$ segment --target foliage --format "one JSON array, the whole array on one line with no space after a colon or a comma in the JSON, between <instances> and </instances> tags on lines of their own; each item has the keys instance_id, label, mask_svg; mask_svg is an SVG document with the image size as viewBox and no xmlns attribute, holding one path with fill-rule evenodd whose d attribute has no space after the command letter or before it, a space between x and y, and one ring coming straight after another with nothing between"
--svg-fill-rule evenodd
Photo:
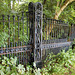
<instances>
[{"instance_id":1,"label":"foliage","mask_svg":"<svg viewBox=\"0 0 75 75\"><path fill-rule=\"evenodd\" d=\"M39 67L38 70L36 67L35 71L34 69L32 74L32 68L28 65L25 70L24 65L19 64L18 66L16 65L17 59L17 57L13 58L11 57L10 59L4 56L4 60L3 58L2 62L0 57L0 64L1 62L0 67L0 75L41 75Z\"/></svg>"},{"instance_id":2,"label":"foliage","mask_svg":"<svg viewBox=\"0 0 75 75\"><path fill-rule=\"evenodd\" d=\"M50 0L46 0L46 4L45 2L44 6L43 10L44 8L44 13L48 16L46 17L54 18L55 14L56 16L56 11L58 13L59 12L61 8L64 4L66 0ZM70 24L74 23L75 25L75 12L73 11L75 11L74 7L75 5L75 1L71 3L70 3L61 13L58 18L59 19L69 23ZM70 0L67 0L68 1Z\"/></svg>"},{"instance_id":3,"label":"foliage","mask_svg":"<svg viewBox=\"0 0 75 75\"><path fill-rule=\"evenodd\" d=\"M5 15L10 14L16 14L17 12L17 14L21 12L22 11L27 11L29 2L41 2L43 5L44 12L48 17L53 18L54 18L54 17L56 14L56 12L60 12L59 11L64 4L66 0L13 0L14 1L10 0L1 0L0 3L1 8L0 6L1 9L0 10L1 11L0 15L5 14ZM59 19L63 20L67 22L68 20L69 24L74 23L75 23L74 19L75 21L75 11L74 7L75 5L75 1L73 2L71 2L62 12L59 17ZM43 2L46 1L45 3ZM70 0L67 0L68 1Z\"/></svg>"},{"instance_id":4,"label":"foliage","mask_svg":"<svg viewBox=\"0 0 75 75\"><path fill-rule=\"evenodd\" d=\"M59 17L59 19L63 18L61 19L64 20L64 21L70 23L68 24L73 24L71 23L75 24L75 9L74 8L75 2L74 2L70 4L64 9L64 10Z\"/></svg>"},{"instance_id":5,"label":"foliage","mask_svg":"<svg viewBox=\"0 0 75 75\"><path fill-rule=\"evenodd\" d=\"M75 53L73 53L72 49L69 49L69 51L65 52L65 50L64 50L56 55L52 54L54 53L49 54L44 62L44 64L43 68L39 69L40 68L36 68L36 62L33 63L34 69L29 65L28 64L26 68L25 69L23 65L19 64L18 66L16 65L17 57L13 58L11 57L10 59L6 57L4 57L3 61L2 59L2 62L0 58L0 64L1 62L0 66L0 75L62 75L67 74L68 75L69 74L74 75L75 73L74 69L75 71Z\"/></svg>"},{"instance_id":6,"label":"foliage","mask_svg":"<svg viewBox=\"0 0 75 75\"><path fill-rule=\"evenodd\" d=\"M9 35L5 32L0 32L0 39L1 39L0 43L0 47L4 45L4 48L7 43L7 39L9 38Z\"/></svg>"},{"instance_id":7,"label":"foliage","mask_svg":"<svg viewBox=\"0 0 75 75\"><path fill-rule=\"evenodd\" d=\"M15 27L12 24L10 24L10 27L12 27L9 29L8 26L4 28L4 31L3 31L3 28L1 29L1 32L0 32L0 48L2 46L5 47L7 43L8 44L8 40L10 36L10 42L12 42L13 44L14 40L15 40L15 42L18 42L18 39L19 39L19 41L22 41L22 42L25 41L26 42L28 41L28 37L27 37L27 30L26 27L24 28L24 32L23 32L23 28L22 29L23 25L22 24L20 24L20 28L21 28L20 32L19 32L19 38L18 38L18 24L17 25L15 25ZM8 34L9 33L9 30L10 30L10 34ZM26 23L24 24L25 27ZM15 39L14 39L15 36ZM14 31L14 30L16 30ZM24 34L23 33L24 33Z\"/></svg>"},{"instance_id":8,"label":"foliage","mask_svg":"<svg viewBox=\"0 0 75 75\"><path fill-rule=\"evenodd\" d=\"M73 43L74 45L75 43L75 37Z\"/></svg>"},{"instance_id":9,"label":"foliage","mask_svg":"<svg viewBox=\"0 0 75 75\"><path fill-rule=\"evenodd\" d=\"M4 14L7 15L9 12L10 14L10 8L8 7L8 3L3 0L0 0L0 16Z\"/></svg>"},{"instance_id":10,"label":"foliage","mask_svg":"<svg viewBox=\"0 0 75 75\"><path fill-rule=\"evenodd\" d=\"M0 11L1 11L0 14L1 18L0 16L1 23L0 21L0 48L1 46L5 47L7 43L8 45L9 41L8 43L9 38L11 43L12 42L13 44L14 40L14 36L15 38L15 42L18 42L18 40L24 42L22 41L27 42L28 41L27 32L27 25L26 12L24 15L25 19L24 17L24 25L23 27L22 13L20 12L25 11L25 13L28 9L27 5L28 7L28 4L24 5L25 4L19 5L18 5L17 1L19 2L21 0L17 0L18 1L15 0L11 1L13 0L1 0L0 3L1 8ZM15 17L15 21L19 20L18 19L16 16L17 15L21 16L20 17L20 21L21 20L19 23L19 39L18 36L18 22L15 22L15 26L13 23L13 19L12 15L14 15ZM10 21L12 22L8 23L7 20L8 22L8 16L7 15L10 15ZM2 19L3 20L2 14L3 15L5 15L4 18L5 22L3 23ZM24 26L24 30L23 32L23 28ZM25 6L24 7L24 8L21 7ZM21 10L24 9L25 8L25 10Z\"/></svg>"},{"instance_id":11,"label":"foliage","mask_svg":"<svg viewBox=\"0 0 75 75\"><path fill-rule=\"evenodd\" d=\"M73 45L72 46L74 54L75 52L75 39L74 37Z\"/></svg>"},{"instance_id":12,"label":"foliage","mask_svg":"<svg viewBox=\"0 0 75 75\"><path fill-rule=\"evenodd\" d=\"M1 22L1 24L0 24L0 47L3 46L5 47L6 44L8 44L8 39L10 39L10 42L12 42L13 43L14 41L15 40L15 42L18 42L18 39L19 39L19 41L22 41L22 42L24 41L27 42L28 41L28 37L27 37L27 20L26 17L24 18L24 22L21 17L20 17L21 20L20 20L20 22L15 22L15 24L13 24L13 19L12 16L10 16L10 20L11 22L9 23L8 22L4 22L4 24ZM8 17L7 16L4 17L6 21L8 21ZM17 16L15 15L15 21L17 21ZM19 38L18 38L18 33L19 33ZM23 24L23 22L25 23ZM15 36L15 39L14 39ZM21 14L22 15L22 14ZM25 15L24 15L25 16ZM1 19L2 19L2 18ZM19 24L18 24L19 23ZM29 29L28 29L29 30Z\"/></svg>"},{"instance_id":13,"label":"foliage","mask_svg":"<svg viewBox=\"0 0 75 75\"><path fill-rule=\"evenodd\" d=\"M52 54L54 53L49 54L45 61L45 65L43 66L46 68L44 68L46 72L58 75L59 73L59 75L62 74L68 73L69 74L72 67L75 68L75 55L72 50L73 49L69 49L69 51L65 52L65 50L64 50L56 55Z\"/></svg>"}]
</instances>

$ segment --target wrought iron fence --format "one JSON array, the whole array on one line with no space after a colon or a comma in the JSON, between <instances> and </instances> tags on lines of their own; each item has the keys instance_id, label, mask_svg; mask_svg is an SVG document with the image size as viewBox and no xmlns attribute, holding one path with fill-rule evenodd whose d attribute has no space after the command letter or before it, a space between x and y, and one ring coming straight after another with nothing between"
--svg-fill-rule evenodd
<instances>
[{"instance_id":1,"label":"wrought iron fence","mask_svg":"<svg viewBox=\"0 0 75 75\"><path fill-rule=\"evenodd\" d=\"M46 17L44 13L43 17L43 21L42 30L42 59L45 59L48 54L52 52L55 54L59 53L60 51L61 50L65 48L67 51L69 47L71 43L72 42L68 42L69 32L70 34L70 28L67 22L66 24L64 21L52 19Z\"/></svg>"},{"instance_id":2,"label":"wrought iron fence","mask_svg":"<svg viewBox=\"0 0 75 75\"><path fill-rule=\"evenodd\" d=\"M15 57L16 56L18 60L17 61L17 65L21 63L22 64L26 65L27 63L36 62L36 64L40 63L43 59L45 59L48 54L52 52L56 53L60 52L61 49L65 48L67 51L68 49L71 44L71 42L67 40L72 38L74 39L75 37L74 38L73 35L74 36L75 32L74 34L75 26L73 26L75 25L71 26L71 30L70 28L68 24L69 23L66 23L60 20L50 19L51 18L46 18L45 13L43 16L43 8L42 4L38 2L36 3L34 3L30 2L28 6L28 12L21 12L23 13L19 16L18 14L18 16L14 15L13 16L7 15L9 16L2 15L2 19L0 21L0 55L3 60L3 56L5 56L9 58L11 57ZM37 68L39 66L38 64Z\"/></svg>"},{"instance_id":3,"label":"wrought iron fence","mask_svg":"<svg viewBox=\"0 0 75 75\"><path fill-rule=\"evenodd\" d=\"M26 65L27 63L31 63L32 60L33 62L32 51L32 46L30 42L30 30L29 17L29 13L27 12L23 12L22 11L21 16L17 15L18 16L14 15L13 16L7 15L8 16L4 15L0 16L2 17L0 20L0 55L3 60L3 56L5 56L9 58L11 57L15 57L16 56L18 60L17 61L17 65L21 63L22 64Z\"/></svg>"},{"instance_id":4,"label":"wrought iron fence","mask_svg":"<svg viewBox=\"0 0 75 75\"><path fill-rule=\"evenodd\" d=\"M43 40L51 40L51 44L54 40L54 42L61 42L62 40L62 42L66 41L67 37L68 39L69 33L69 27L68 23L63 22L65 21L58 20L47 18L46 18L44 14L43 23L42 31L43 33ZM58 41L58 39L59 39L59 40ZM53 41L52 42L52 40L53 40Z\"/></svg>"},{"instance_id":5,"label":"wrought iron fence","mask_svg":"<svg viewBox=\"0 0 75 75\"><path fill-rule=\"evenodd\" d=\"M29 39L29 28L28 19L28 15L27 17L25 13L25 16L23 11L22 14L22 16L21 17L19 16L12 15L14 16L7 15L7 16L2 15L2 19L0 21L1 26L0 27L1 27L0 30L0 38L3 38L1 40L2 42L0 44L0 48L2 44L3 46L3 47L7 44L8 44L9 48L12 41L12 46L16 47L15 46L15 42L19 43L18 44L18 47L21 41L23 45L26 40L26 43ZM28 14L28 13L27 12L27 14Z\"/></svg>"}]
</instances>

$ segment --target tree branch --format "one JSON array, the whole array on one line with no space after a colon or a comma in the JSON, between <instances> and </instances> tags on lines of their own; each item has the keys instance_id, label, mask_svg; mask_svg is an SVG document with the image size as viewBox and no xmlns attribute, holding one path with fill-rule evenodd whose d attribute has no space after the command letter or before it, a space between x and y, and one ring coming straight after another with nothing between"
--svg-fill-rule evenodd
<instances>
[{"instance_id":1,"label":"tree branch","mask_svg":"<svg viewBox=\"0 0 75 75\"><path fill-rule=\"evenodd\" d=\"M57 8L59 5L59 0L57 3ZM56 7L55 14L57 14L57 9Z\"/></svg>"},{"instance_id":2,"label":"tree branch","mask_svg":"<svg viewBox=\"0 0 75 75\"><path fill-rule=\"evenodd\" d=\"M58 19L58 18L61 13L67 6L69 4L74 1L75 1L75 0L66 0L62 7L60 8L59 12L56 13L54 19Z\"/></svg>"}]
</instances>

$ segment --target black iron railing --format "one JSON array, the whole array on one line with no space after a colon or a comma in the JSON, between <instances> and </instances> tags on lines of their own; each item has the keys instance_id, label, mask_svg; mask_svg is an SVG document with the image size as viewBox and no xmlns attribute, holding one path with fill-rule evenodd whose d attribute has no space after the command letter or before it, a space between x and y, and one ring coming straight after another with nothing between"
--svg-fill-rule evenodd
<instances>
[{"instance_id":1,"label":"black iron railing","mask_svg":"<svg viewBox=\"0 0 75 75\"><path fill-rule=\"evenodd\" d=\"M8 16L4 15L0 16L2 17L0 21L0 25L1 23L0 28L0 55L3 60L3 56L7 56L8 58L13 57L15 57L16 56L18 60L17 59L17 64L21 64L19 63L26 65L26 64L31 62L32 60L31 61L32 57L31 59L32 53L32 46L30 40L30 30L29 17L29 13L28 12L24 13L26 12L22 12L21 16L17 15L19 16L13 15L14 16L6 15Z\"/></svg>"},{"instance_id":2,"label":"black iron railing","mask_svg":"<svg viewBox=\"0 0 75 75\"><path fill-rule=\"evenodd\" d=\"M52 52L56 53L60 52L61 49L66 49L67 51L70 45L71 45L71 41L69 40L73 40L75 37L75 26L73 25L70 27L67 22L66 24L64 21L58 20L48 18L47 19L45 15L43 15L43 8L42 4L38 2L36 3L34 3L30 2L28 8L28 12L22 12L20 16L18 14L17 16L15 15L12 16L8 15L7 16L3 15L1 16L2 18L0 20L0 55L3 60L3 56L5 56L9 58L11 57L15 57L16 56L18 60L17 62L17 66L19 64L23 64L25 65L29 63L31 64L31 62L36 62L36 64L40 62L44 59L45 59L48 54Z\"/></svg>"}]
</instances>

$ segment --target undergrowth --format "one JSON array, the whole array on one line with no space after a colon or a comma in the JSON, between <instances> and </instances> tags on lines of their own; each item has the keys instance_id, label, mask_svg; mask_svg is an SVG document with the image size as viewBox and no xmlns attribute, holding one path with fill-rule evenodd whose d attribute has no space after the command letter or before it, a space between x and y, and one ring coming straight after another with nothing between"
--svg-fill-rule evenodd
<instances>
[{"instance_id":1,"label":"undergrowth","mask_svg":"<svg viewBox=\"0 0 75 75\"><path fill-rule=\"evenodd\" d=\"M37 68L36 69L36 65L34 61L34 70L32 67L31 68L29 64L25 69L23 65L19 64L18 66L16 65L17 57L13 58L11 57L10 59L6 57L5 56L3 60L0 59L0 64L1 62L0 67L0 75L75 75L75 55L74 51L75 49L71 50L73 49L69 49L66 53L65 50L63 50L59 53L56 55L55 55L52 53L49 54L44 62L44 64L42 68L41 69Z\"/></svg>"},{"instance_id":2,"label":"undergrowth","mask_svg":"<svg viewBox=\"0 0 75 75\"><path fill-rule=\"evenodd\" d=\"M61 52L56 55L55 55L52 53L50 53L44 62L44 68L42 69L45 69L46 72L45 73L47 72L49 74L61 75L65 75L65 74L69 75L70 74L71 75L73 72L73 68L75 71L75 52L74 54L72 49L69 49L66 53L65 50L61 50L63 51ZM42 71L43 71L44 70L42 70ZM74 73L75 75L75 72Z\"/></svg>"}]
</instances>

